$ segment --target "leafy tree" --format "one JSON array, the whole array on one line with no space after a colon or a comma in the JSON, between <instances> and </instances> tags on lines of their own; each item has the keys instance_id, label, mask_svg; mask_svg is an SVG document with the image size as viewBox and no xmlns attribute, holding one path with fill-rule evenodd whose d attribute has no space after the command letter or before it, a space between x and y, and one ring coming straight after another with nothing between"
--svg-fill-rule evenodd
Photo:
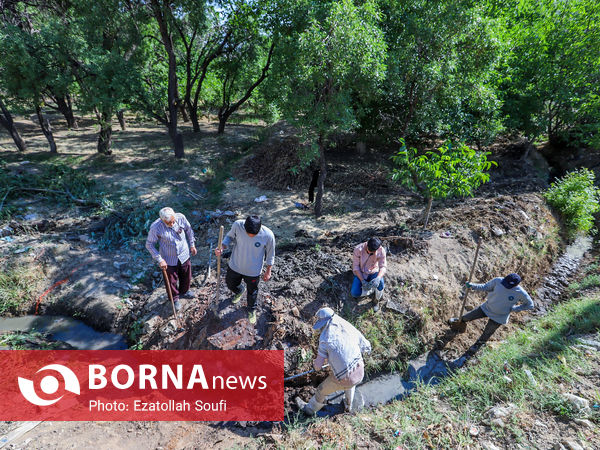
<instances>
[{"instance_id":1,"label":"leafy tree","mask_svg":"<svg viewBox=\"0 0 600 450\"><path fill-rule=\"evenodd\" d=\"M48 141L51 153L57 153L56 146L49 121L43 117L41 107L43 103L43 92L49 86L53 84L54 80L61 77L61 73L54 68L51 60L52 38L52 31L47 27L35 30L29 21L21 27L9 25L5 26L2 31L3 39L3 44L0 49L0 63L3 67L3 71L6 77L3 82L6 92L19 102L21 108L34 109L42 131Z\"/></svg>"},{"instance_id":2,"label":"leafy tree","mask_svg":"<svg viewBox=\"0 0 600 450\"><path fill-rule=\"evenodd\" d=\"M225 53L217 63L216 71L221 81L221 100L218 112L219 125L217 133L223 133L228 119L236 111L249 99L255 90L267 77L271 64L275 43L274 39L264 35L264 30L251 23L250 26L246 26L244 31L236 29L236 34L242 31L246 38L233 48ZM249 34L253 37L248 38Z\"/></svg>"},{"instance_id":3,"label":"leafy tree","mask_svg":"<svg viewBox=\"0 0 600 450\"><path fill-rule=\"evenodd\" d=\"M544 196L548 203L560 212L564 220L570 235L573 236L577 233L587 233L593 231L594 218L594 214L600 212L600 190L594 184L595 177L594 172L586 168L581 169L570 172L563 177L552 183L550 187Z\"/></svg>"},{"instance_id":4,"label":"leafy tree","mask_svg":"<svg viewBox=\"0 0 600 450\"><path fill-rule=\"evenodd\" d=\"M72 56L74 71L81 89L81 107L85 110L94 112L100 126L98 141L98 153L111 154L112 130L112 117L139 89L139 68L141 64L141 54L139 50L141 39L141 29L147 20L146 11L136 4L117 0L82 0L73 4L70 17L71 31L78 43Z\"/></svg>"},{"instance_id":5,"label":"leafy tree","mask_svg":"<svg viewBox=\"0 0 600 450\"><path fill-rule=\"evenodd\" d=\"M550 0L514 0L507 2L490 2L490 14L498 17L502 21L505 32L502 38L512 49L509 59L503 69L499 92L503 98L506 123L509 128L519 130L532 140L545 136L553 140L558 139L568 140L574 137L591 144L600 129L600 3L593 0L575 0L567 2L557 2Z\"/></svg>"},{"instance_id":6,"label":"leafy tree","mask_svg":"<svg viewBox=\"0 0 600 450\"><path fill-rule=\"evenodd\" d=\"M277 51L277 61L274 65L275 79L272 86L277 95L276 99L286 118L297 126L305 136L313 142L309 152L301 155L305 165L318 158L320 170L315 201L315 214L318 218L322 213L322 201L327 171L326 150L331 135L336 132L346 132L357 128L361 111L354 108L353 98L374 89L384 76L385 45L382 33L378 26L381 16L376 4L371 1L362 2L358 7L349 0L335 1L299 2L288 9L289 17L281 22L290 23L289 29L280 31L281 44Z\"/></svg>"},{"instance_id":7,"label":"leafy tree","mask_svg":"<svg viewBox=\"0 0 600 450\"><path fill-rule=\"evenodd\" d=\"M478 152L461 143L454 145L449 141L435 151L429 151L424 154L419 155L415 148L407 148L403 139L401 139L402 148L391 158L397 166L393 171L392 179L399 181L410 189L419 193L426 199L427 205L424 214L424 228L427 226L432 205L433 199L444 199L450 196L471 196L480 185L489 181L489 175L486 171L490 169L492 165L498 165L493 161L487 161L488 152Z\"/></svg>"},{"instance_id":8,"label":"leafy tree","mask_svg":"<svg viewBox=\"0 0 600 450\"><path fill-rule=\"evenodd\" d=\"M201 95L205 81L211 75L209 70L212 63L223 54L225 46L230 43L234 31L237 6L236 2L221 4L204 2L193 0L181 2L181 7L177 16L173 17L173 24L177 31L177 39L176 44L183 47L183 59L185 67L181 74L184 81L183 97L184 113L186 109L191 119L194 132L200 132L199 119L199 107L202 100Z\"/></svg>"},{"instance_id":9,"label":"leafy tree","mask_svg":"<svg viewBox=\"0 0 600 450\"><path fill-rule=\"evenodd\" d=\"M489 142L501 129L500 104L495 87L497 83L497 67L502 62L505 51L503 44L498 38L498 27L495 20L485 17L483 9L468 0L417 0L409 2L398 0L380 2L385 19L382 24L388 51L386 79L379 93L370 97L364 107L370 110L361 123L364 132L394 140L398 134L410 140L418 140L428 135L449 137L479 144Z\"/></svg>"},{"instance_id":10,"label":"leafy tree","mask_svg":"<svg viewBox=\"0 0 600 450\"><path fill-rule=\"evenodd\" d=\"M157 114L157 117L164 117L163 121L167 126L170 137L173 143L175 158L181 158L184 156L184 148L183 137L181 133L178 129L178 112L181 106L181 100L179 94L177 66L177 56L174 44L175 24L174 3L168 0L150 0L149 4L154 18L159 30L160 41L167 56L167 91L166 114Z\"/></svg>"}]
</instances>

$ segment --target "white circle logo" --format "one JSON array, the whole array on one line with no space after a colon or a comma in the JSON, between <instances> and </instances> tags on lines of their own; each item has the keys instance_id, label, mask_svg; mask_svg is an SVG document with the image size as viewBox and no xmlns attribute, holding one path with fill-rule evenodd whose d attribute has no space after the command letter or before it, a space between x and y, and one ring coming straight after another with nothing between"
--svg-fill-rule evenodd
<instances>
[{"instance_id":1,"label":"white circle logo","mask_svg":"<svg viewBox=\"0 0 600 450\"><path fill-rule=\"evenodd\" d=\"M36 393L33 381L25 378L18 377L18 383L21 393L27 401L38 406L48 406L57 402L63 397L62 395L55 399L51 400L45 400L39 397ZM47 370L53 370L59 372L63 379L65 384L65 390L80 395L80 387L79 382L74 372L63 365L57 364L50 364L39 369L36 373ZM56 393L59 387L59 381L55 376L47 375L40 381L40 388L44 394L49 395Z\"/></svg>"}]
</instances>

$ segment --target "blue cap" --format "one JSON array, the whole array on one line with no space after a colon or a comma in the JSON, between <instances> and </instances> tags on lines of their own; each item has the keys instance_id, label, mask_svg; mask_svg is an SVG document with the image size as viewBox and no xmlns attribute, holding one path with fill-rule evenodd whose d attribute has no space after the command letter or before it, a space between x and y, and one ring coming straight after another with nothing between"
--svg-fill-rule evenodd
<instances>
[{"instance_id":1,"label":"blue cap","mask_svg":"<svg viewBox=\"0 0 600 450\"><path fill-rule=\"evenodd\" d=\"M318 330L324 327L333 317L335 313L332 309L328 307L320 308L315 315L317 319L316 323L314 324L313 329Z\"/></svg>"},{"instance_id":2,"label":"blue cap","mask_svg":"<svg viewBox=\"0 0 600 450\"><path fill-rule=\"evenodd\" d=\"M512 273L503 278L501 282L504 287L508 289L511 289L515 287L521 282L521 278L518 274L514 273Z\"/></svg>"}]
</instances>

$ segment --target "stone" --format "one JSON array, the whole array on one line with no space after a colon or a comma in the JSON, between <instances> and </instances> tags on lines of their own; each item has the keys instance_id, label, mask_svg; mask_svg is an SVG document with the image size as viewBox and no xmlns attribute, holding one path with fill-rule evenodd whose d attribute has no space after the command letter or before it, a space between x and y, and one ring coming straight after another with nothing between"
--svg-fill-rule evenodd
<instances>
[{"instance_id":1,"label":"stone","mask_svg":"<svg viewBox=\"0 0 600 450\"><path fill-rule=\"evenodd\" d=\"M148 334L152 332L159 326L162 321L162 319L158 316L154 316L148 320L144 323L143 330L144 334Z\"/></svg>"},{"instance_id":2,"label":"stone","mask_svg":"<svg viewBox=\"0 0 600 450\"><path fill-rule=\"evenodd\" d=\"M390 299L386 302L386 308L402 314L406 314L408 312L408 308L399 303L394 301Z\"/></svg>"},{"instance_id":3,"label":"stone","mask_svg":"<svg viewBox=\"0 0 600 450\"><path fill-rule=\"evenodd\" d=\"M33 221L38 219L38 215L34 213L30 214L28 214L23 217L24 220L27 221Z\"/></svg>"},{"instance_id":4,"label":"stone","mask_svg":"<svg viewBox=\"0 0 600 450\"><path fill-rule=\"evenodd\" d=\"M593 424L588 420L586 419L576 418L572 421L577 425L589 428L593 428Z\"/></svg>"},{"instance_id":5,"label":"stone","mask_svg":"<svg viewBox=\"0 0 600 450\"><path fill-rule=\"evenodd\" d=\"M296 317L298 318L300 317L300 313L297 307L295 305L291 310L292 314Z\"/></svg>"},{"instance_id":6,"label":"stone","mask_svg":"<svg viewBox=\"0 0 600 450\"><path fill-rule=\"evenodd\" d=\"M505 426L506 426L504 422L501 418L497 418L490 421L490 425L493 426L500 428L505 428Z\"/></svg>"},{"instance_id":7,"label":"stone","mask_svg":"<svg viewBox=\"0 0 600 450\"><path fill-rule=\"evenodd\" d=\"M508 384L512 384L513 382L513 380L509 377L507 375L503 375L503 380Z\"/></svg>"},{"instance_id":8,"label":"stone","mask_svg":"<svg viewBox=\"0 0 600 450\"><path fill-rule=\"evenodd\" d=\"M588 400L578 396L568 393L566 393L562 395L564 399L570 403L574 408L580 411L583 410L589 409L589 402Z\"/></svg>"},{"instance_id":9,"label":"stone","mask_svg":"<svg viewBox=\"0 0 600 450\"><path fill-rule=\"evenodd\" d=\"M570 450L584 450L583 448L577 441L573 440L565 440L560 443L567 449Z\"/></svg>"},{"instance_id":10,"label":"stone","mask_svg":"<svg viewBox=\"0 0 600 450\"><path fill-rule=\"evenodd\" d=\"M488 441L484 441L480 443L482 449L487 450L501 450L500 447L499 447L492 443Z\"/></svg>"},{"instance_id":11,"label":"stone","mask_svg":"<svg viewBox=\"0 0 600 450\"><path fill-rule=\"evenodd\" d=\"M0 229L0 237L5 237L14 234L14 229L9 226L6 226Z\"/></svg>"},{"instance_id":12,"label":"stone","mask_svg":"<svg viewBox=\"0 0 600 450\"><path fill-rule=\"evenodd\" d=\"M490 419L505 418L515 410L515 404L510 403L505 406L495 406L488 410L484 415Z\"/></svg>"},{"instance_id":13,"label":"stone","mask_svg":"<svg viewBox=\"0 0 600 450\"><path fill-rule=\"evenodd\" d=\"M473 426L472 425L469 429L469 434L474 437L478 435L479 435L479 429L477 427Z\"/></svg>"},{"instance_id":14,"label":"stone","mask_svg":"<svg viewBox=\"0 0 600 450\"><path fill-rule=\"evenodd\" d=\"M497 237L503 236L505 233L502 229L497 226L492 226L492 228L491 229L493 234Z\"/></svg>"},{"instance_id":15,"label":"stone","mask_svg":"<svg viewBox=\"0 0 600 450\"><path fill-rule=\"evenodd\" d=\"M528 215L527 216L526 212L521 209L518 210L518 211L525 220L529 221L530 219Z\"/></svg>"},{"instance_id":16,"label":"stone","mask_svg":"<svg viewBox=\"0 0 600 450\"><path fill-rule=\"evenodd\" d=\"M78 237L79 241L80 241L86 244L91 244L94 242L92 238L86 235L79 235Z\"/></svg>"}]
</instances>

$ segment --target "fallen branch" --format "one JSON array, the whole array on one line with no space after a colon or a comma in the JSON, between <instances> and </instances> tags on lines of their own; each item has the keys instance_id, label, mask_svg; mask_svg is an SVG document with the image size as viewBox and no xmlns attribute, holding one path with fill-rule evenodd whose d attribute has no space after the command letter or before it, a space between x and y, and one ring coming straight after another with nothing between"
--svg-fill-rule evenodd
<instances>
[{"instance_id":1,"label":"fallen branch","mask_svg":"<svg viewBox=\"0 0 600 450\"><path fill-rule=\"evenodd\" d=\"M2 201L0 203L0 213L2 209L4 204L5 200L10 192L14 189L9 187L6 193L2 199Z\"/></svg>"},{"instance_id":2,"label":"fallen branch","mask_svg":"<svg viewBox=\"0 0 600 450\"><path fill-rule=\"evenodd\" d=\"M51 189L33 188L18 187L12 189L17 190L24 191L41 192L50 193L63 195L69 198L74 202L83 206L95 206L102 207L105 209L114 213L118 212L112 208L104 206L99 201L86 200L80 199L76 197L67 189L63 191Z\"/></svg>"},{"instance_id":3,"label":"fallen branch","mask_svg":"<svg viewBox=\"0 0 600 450\"><path fill-rule=\"evenodd\" d=\"M176 187L181 188L189 195L196 200L200 200L204 198L204 197L199 194L196 193L187 187L186 186L182 186L174 181L169 180L166 182Z\"/></svg>"}]
</instances>

